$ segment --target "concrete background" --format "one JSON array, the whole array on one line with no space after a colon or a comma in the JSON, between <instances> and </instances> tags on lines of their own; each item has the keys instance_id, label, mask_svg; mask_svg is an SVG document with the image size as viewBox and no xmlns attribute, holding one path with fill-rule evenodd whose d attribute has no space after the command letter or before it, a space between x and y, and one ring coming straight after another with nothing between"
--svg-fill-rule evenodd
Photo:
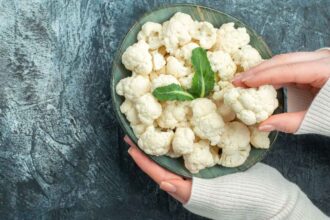
<instances>
[{"instance_id":1,"label":"concrete background","mask_svg":"<svg viewBox=\"0 0 330 220\"><path fill-rule=\"evenodd\" d=\"M144 13L160 5L188 1L108 0L55 1L49 0L0 0L0 219L197 219L201 219L184 210L181 205L159 189L154 183L135 166L127 154L127 147L122 140L123 135L113 115L109 91L109 84L111 61L120 41L133 23ZM209 1L196 0L189 2L202 4L228 13L244 21L262 35L275 54L291 51L313 50L330 45L330 1L290 0L286 1L268 0L239 0ZM277 145L264 161L275 167L286 177L300 186L319 208L330 215L330 139L318 136L295 136L281 134Z\"/></svg>"}]
</instances>

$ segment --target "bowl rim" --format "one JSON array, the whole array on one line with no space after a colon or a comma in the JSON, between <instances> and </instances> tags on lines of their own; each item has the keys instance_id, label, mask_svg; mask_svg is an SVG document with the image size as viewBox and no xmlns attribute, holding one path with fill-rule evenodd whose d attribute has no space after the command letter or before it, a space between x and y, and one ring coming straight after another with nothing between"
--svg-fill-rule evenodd
<instances>
[{"instance_id":1,"label":"bowl rim","mask_svg":"<svg viewBox=\"0 0 330 220\"><path fill-rule=\"evenodd\" d=\"M120 59L120 55L123 48L123 43L126 39L133 28L140 23L141 20L154 12L168 8L174 8L180 6L194 7L201 8L205 9L221 14L230 18L238 21L242 24L251 32L252 32L263 45L270 56L274 56L271 50L262 37L252 28L244 22L237 18L224 12L218 10L207 6L193 3L174 3L172 4L165 4L153 8L144 13L132 24L128 30L124 35L120 41L114 54L113 59L111 64L110 75L110 88L112 109L115 115L116 121L119 123L120 127L124 132L133 142L133 143L137 145L136 136L131 136L130 133L126 133L125 128L124 122L122 121L120 117L117 113L115 100L116 92L114 83L115 79L113 72L117 61ZM266 157L269 152L271 147L276 141L279 135L279 131L275 131L274 138L271 144L269 149L264 149L264 152L260 155L260 159L257 163L261 161ZM156 156L149 155L141 150L141 152L160 166L165 168L171 172L170 168L165 165L161 165L153 158ZM285 111L286 98L284 94L284 89L280 89L276 92L280 92L283 99L283 111ZM195 176L191 172L191 176L175 173L178 175L182 176L186 178L191 178ZM256 164L256 163L248 166L243 166L245 167L239 171L244 171L250 168Z\"/></svg>"}]
</instances>

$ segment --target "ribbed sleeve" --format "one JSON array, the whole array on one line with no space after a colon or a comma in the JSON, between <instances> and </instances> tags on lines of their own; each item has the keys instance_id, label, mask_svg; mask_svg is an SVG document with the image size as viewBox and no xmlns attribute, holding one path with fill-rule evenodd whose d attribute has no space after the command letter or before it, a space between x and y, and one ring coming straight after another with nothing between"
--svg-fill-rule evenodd
<instances>
[{"instance_id":1,"label":"ribbed sleeve","mask_svg":"<svg viewBox=\"0 0 330 220\"><path fill-rule=\"evenodd\" d=\"M251 220L270 219L306 220L315 219L321 220L328 219L320 210L316 208L301 190L294 184L288 181L276 170L264 164L257 164L246 172L233 174L213 179L205 179L193 178L192 192L189 202L183 207L196 214L213 219L221 219L240 220L247 219Z\"/></svg>"},{"instance_id":2,"label":"ribbed sleeve","mask_svg":"<svg viewBox=\"0 0 330 220\"><path fill-rule=\"evenodd\" d=\"M327 82L322 88L316 96L312 102L296 134L303 134L312 133L319 134L327 136L330 136L330 80L327 81Z\"/></svg>"}]
</instances>

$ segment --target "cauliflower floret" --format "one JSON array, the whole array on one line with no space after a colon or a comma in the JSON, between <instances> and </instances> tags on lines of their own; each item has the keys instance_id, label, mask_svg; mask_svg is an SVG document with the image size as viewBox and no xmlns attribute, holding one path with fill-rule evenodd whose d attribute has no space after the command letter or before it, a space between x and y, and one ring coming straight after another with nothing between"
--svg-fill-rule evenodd
<instances>
[{"instance_id":1,"label":"cauliflower floret","mask_svg":"<svg viewBox=\"0 0 330 220\"><path fill-rule=\"evenodd\" d=\"M270 132L265 132L261 131L255 126L251 126L249 127L251 135L251 139L250 141L252 145L256 148L267 149L270 147L270 141L269 136Z\"/></svg>"},{"instance_id":2,"label":"cauliflower floret","mask_svg":"<svg viewBox=\"0 0 330 220\"><path fill-rule=\"evenodd\" d=\"M202 140L197 143L193 143L193 152L183 155L185 166L191 173L197 173L201 170L208 167L214 166L216 163L214 160L213 154L210 150L209 142L205 140Z\"/></svg>"},{"instance_id":3,"label":"cauliflower floret","mask_svg":"<svg viewBox=\"0 0 330 220\"><path fill-rule=\"evenodd\" d=\"M170 74L176 77L177 78L183 77L189 74L190 72L189 68L185 67L183 63L181 62L176 58L172 56L168 56L170 57L167 57L167 61L166 70L167 74Z\"/></svg>"},{"instance_id":4,"label":"cauliflower floret","mask_svg":"<svg viewBox=\"0 0 330 220\"><path fill-rule=\"evenodd\" d=\"M207 54L211 67L214 72L218 73L220 80L223 80L228 81L232 79L235 73L237 68L236 65L229 54L225 52L221 51L217 51L213 52L207 52Z\"/></svg>"},{"instance_id":5,"label":"cauliflower floret","mask_svg":"<svg viewBox=\"0 0 330 220\"><path fill-rule=\"evenodd\" d=\"M124 65L126 69L133 71L137 74L145 75L149 74L152 70L152 57L150 53L149 52L149 45L144 41L139 41L126 49L122 56L122 62Z\"/></svg>"},{"instance_id":6,"label":"cauliflower floret","mask_svg":"<svg viewBox=\"0 0 330 220\"><path fill-rule=\"evenodd\" d=\"M192 37L197 40L198 40L201 47L205 49L209 49L215 44L217 37L216 29L215 29L211 23L207 22L195 22L195 28L192 34Z\"/></svg>"},{"instance_id":7,"label":"cauliflower floret","mask_svg":"<svg viewBox=\"0 0 330 220\"><path fill-rule=\"evenodd\" d=\"M138 117L138 115L133 102L127 99L121 104L120 108L121 112L126 115L127 120L129 121L131 125L134 125L140 123L140 121Z\"/></svg>"},{"instance_id":8,"label":"cauliflower floret","mask_svg":"<svg viewBox=\"0 0 330 220\"><path fill-rule=\"evenodd\" d=\"M176 129L172 143L172 146L174 153L179 154L184 154L191 153L193 150L193 145L195 138L194 132L188 127L181 127L183 128L178 128Z\"/></svg>"},{"instance_id":9,"label":"cauliflower floret","mask_svg":"<svg viewBox=\"0 0 330 220\"><path fill-rule=\"evenodd\" d=\"M276 91L273 86L269 85L265 85L258 88L258 89L254 88L250 88L246 89L237 87L238 88L233 88L227 91L224 95L224 103L231 107L236 114L237 118L247 125L252 125L263 121L269 117L274 111L278 106L278 101L276 97L277 95Z\"/></svg>"},{"instance_id":10,"label":"cauliflower floret","mask_svg":"<svg viewBox=\"0 0 330 220\"><path fill-rule=\"evenodd\" d=\"M246 45L244 46L234 54L233 53L233 58L236 64L241 66L244 70L245 71L257 65L263 61L262 57L256 49L249 45Z\"/></svg>"},{"instance_id":11,"label":"cauliflower floret","mask_svg":"<svg viewBox=\"0 0 330 220\"><path fill-rule=\"evenodd\" d=\"M116 87L116 91L118 95L124 96L125 98L130 100L133 101L138 98L147 93L150 92L150 82L148 78L140 75L134 75L134 76L123 78L125 79L120 80Z\"/></svg>"},{"instance_id":12,"label":"cauliflower floret","mask_svg":"<svg viewBox=\"0 0 330 220\"><path fill-rule=\"evenodd\" d=\"M146 22L142 27L141 31L138 33L137 38L139 41L142 40L148 43L150 47L150 49L157 49L161 46L163 45L162 30L162 25L158 23L152 22Z\"/></svg>"},{"instance_id":13,"label":"cauliflower floret","mask_svg":"<svg viewBox=\"0 0 330 220\"><path fill-rule=\"evenodd\" d=\"M187 120L186 116L189 110L187 105L185 103L181 102L168 102L165 106L161 116L158 118L157 122L159 126L159 127L163 128L174 129L177 125L178 127L179 123L184 122Z\"/></svg>"},{"instance_id":14,"label":"cauliflower floret","mask_svg":"<svg viewBox=\"0 0 330 220\"><path fill-rule=\"evenodd\" d=\"M175 76L162 74L160 75L159 76L152 80L151 87L152 92L155 89L159 87L166 86L172 84L178 84L180 85L179 81L174 77Z\"/></svg>"},{"instance_id":15,"label":"cauliflower floret","mask_svg":"<svg viewBox=\"0 0 330 220\"><path fill-rule=\"evenodd\" d=\"M219 81L217 85L215 85L213 91L214 89L214 92L212 96L212 99L219 101L222 101L225 93L230 89L235 87L233 85L231 82L225 81Z\"/></svg>"},{"instance_id":16,"label":"cauliflower floret","mask_svg":"<svg viewBox=\"0 0 330 220\"><path fill-rule=\"evenodd\" d=\"M132 129L136 137L139 138L145 131L147 127L147 125L143 124L131 124Z\"/></svg>"},{"instance_id":17,"label":"cauliflower floret","mask_svg":"<svg viewBox=\"0 0 330 220\"><path fill-rule=\"evenodd\" d=\"M230 54L231 54L235 53L238 49L246 45L250 42L250 37L245 28L239 28L235 29L234 24L234 23L230 22L232 23L227 23L222 25L217 32L217 40L214 49L218 50L222 50Z\"/></svg>"},{"instance_id":18,"label":"cauliflower floret","mask_svg":"<svg viewBox=\"0 0 330 220\"><path fill-rule=\"evenodd\" d=\"M154 51L151 53L152 55L153 69L154 71L158 71L162 69L165 66L166 62L164 56L157 51Z\"/></svg>"},{"instance_id":19,"label":"cauliflower floret","mask_svg":"<svg viewBox=\"0 0 330 220\"><path fill-rule=\"evenodd\" d=\"M170 149L166 154L166 156L173 158L178 158L182 156L182 154L175 153L171 147Z\"/></svg>"},{"instance_id":20,"label":"cauliflower floret","mask_svg":"<svg viewBox=\"0 0 330 220\"><path fill-rule=\"evenodd\" d=\"M175 57L176 57L183 60L189 65L191 65L191 62L192 50L198 47L199 47L199 45L193 42L191 42L183 46L179 49L175 51Z\"/></svg>"},{"instance_id":21,"label":"cauliflower floret","mask_svg":"<svg viewBox=\"0 0 330 220\"><path fill-rule=\"evenodd\" d=\"M182 77L178 79L181 85L184 89L190 89L192 85L192 78L193 80L194 73L190 74L186 76Z\"/></svg>"},{"instance_id":22,"label":"cauliflower floret","mask_svg":"<svg viewBox=\"0 0 330 220\"><path fill-rule=\"evenodd\" d=\"M193 124L193 129L196 135L203 139L208 139L211 143L211 145L215 145L219 143L220 139L221 132L223 131L224 125L223 119L221 117L216 111L216 105L210 100L206 98L199 98L191 102L192 111L193 115L191 121L192 126Z\"/></svg>"},{"instance_id":23,"label":"cauliflower floret","mask_svg":"<svg viewBox=\"0 0 330 220\"><path fill-rule=\"evenodd\" d=\"M157 129L153 126L149 126L146 130L140 137L138 141L138 144L141 149L147 154L159 156L168 153L169 149L170 149L171 143L173 136L173 131L168 131L164 132L158 129Z\"/></svg>"},{"instance_id":24,"label":"cauliflower floret","mask_svg":"<svg viewBox=\"0 0 330 220\"><path fill-rule=\"evenodd\" d=\"M179 12L178 12L168 21L163 23L163 30L164 44L166 48L167 52L171 53L169 54L174 54L178 47L188 43L191 41L191 36L190 34L194 26L194 22L191 17L192 16Z\"/></svg>"},{"instance_id":25,"label":"cauliflower floret","mask_svg":"<svg viewBox=\"0 0 330 220\"><path fill-rule=\"evenodd\" d=\"M248 127L243 124L239 122L233 122L226 124L226 128L221 137L221 141L218 146L222 148L222 153L219 162L222 165L226 167L236 167L242 165L246 160L249 154L251 148L249 143L250 141L250 133Z\"/></svg>"},{"instance_id":26,"label":"cauliflower floret","mask_svg":"<svg viewBox=\"0 0 330 220\"><path fill-rule=\"evenodd\" d=\"M159 118L162 112L162 108L159 102L155 99L153 95L149 93L146 94L140 97L136 100L136 108L138 115L139 118L142 123L149 125L151 125L155 119Z\"/></svg>"},{"instance_id":27,"label":"cauliflower floret","mask_svg":"<svg viewBox=\"0 0 330 220\"><path fill-rule=\"evenodd\" d=\"M218 109L217 109L219 114L221 115L224 121L225 122L229 122L235 119L236 116L234 111L227 105L222 102L220 102L218 106L217 104Z\"/></svg>"}]
</instances>

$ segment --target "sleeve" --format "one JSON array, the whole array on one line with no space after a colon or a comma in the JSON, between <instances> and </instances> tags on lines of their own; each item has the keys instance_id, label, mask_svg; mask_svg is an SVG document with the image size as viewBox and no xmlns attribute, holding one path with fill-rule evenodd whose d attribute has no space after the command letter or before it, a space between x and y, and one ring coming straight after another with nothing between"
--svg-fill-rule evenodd
<instances>
[{"instance_id":1,"label":"sleeve","mask_svg":"<svg viewBox=\"0 0 330 220\"><path fill-rule=\"evenodd\" d=\"M318 209L307 197L298 186L288 181L276 170L264 164L260 163L244 172L233 174L213 179L205 179L193 178L192 193L190 199L183 207L196 214L213 219L222 219L241 220L245 219L256 220L264 219L291 220L305 220L316 219L321 220L329 218Z\"/></svg>"}]
</instances>

